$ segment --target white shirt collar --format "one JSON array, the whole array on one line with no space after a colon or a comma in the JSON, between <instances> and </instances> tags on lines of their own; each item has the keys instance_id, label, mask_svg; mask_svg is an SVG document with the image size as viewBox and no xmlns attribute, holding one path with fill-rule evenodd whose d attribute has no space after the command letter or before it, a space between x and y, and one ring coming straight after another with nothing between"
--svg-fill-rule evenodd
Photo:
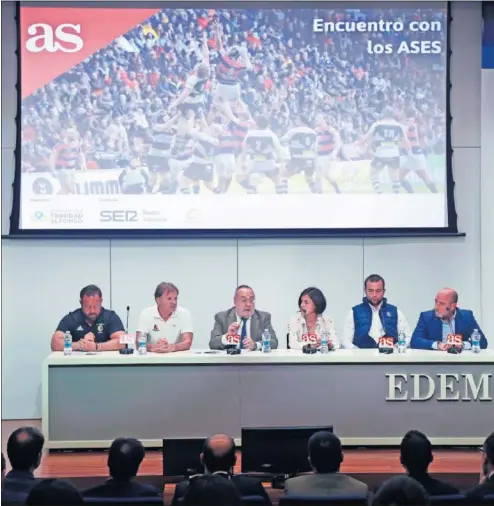
<instances>
[{"instance_id":1,"label":"white shirt collar","mask_svg":"<svg viewBox=\"0 0 494 506\"><path fill-rule=\"evenodd\" d=\"M236 319L237 321L241 321L242 317L240 316L236 313ZM252 315L249 317L244 319L246 319L246 321L250 321L252 317Z\"/></svg>"},{"instance_id":2,"label":"white shirt collar","mask_svg":"<svg viewBox=\"0 0 494 506\"><path fill-rule=\"evenodd\" d=\"M158 309L158 308L157 304L154 308L154 310L153 314L154 318L159 319L164 321L164 320L161 316ZM176 310L170 315L169 319L173 318L177 315L178 305Z\"/></svg>"},{"instance_id":3,"label":"white shirt collar","mask_svg":"<svg viewBox=\"0 0 494 506\"><path fill-rule=\"evenodd\" d=\"M383 304L382 300L381 303L377 306L375 306L369 303L369 305L370 305L373 312L378 312L381 308Z\"/></svg>"}]
</instances>

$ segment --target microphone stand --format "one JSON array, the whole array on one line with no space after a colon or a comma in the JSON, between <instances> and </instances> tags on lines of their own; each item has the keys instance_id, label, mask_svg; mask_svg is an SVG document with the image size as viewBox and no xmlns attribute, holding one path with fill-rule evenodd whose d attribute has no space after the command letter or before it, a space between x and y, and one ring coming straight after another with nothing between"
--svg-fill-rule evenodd
<instances>
[{"instance_id":1,"label":"microphone stand","mask_svg":"<svg viewBox=\"0 0 494 506\"><path fill-rule=\"evenodd\" d=\"M119 353L123 355L129 355L134 353L134 349L130 348L128 348L128 345L126 341L125 346L125 347L119 350ZM131 306L127 306L126 311L127 312L126 319L126 340L128 340L129 319L130 307Z\"/></svg>"}]
</instances>

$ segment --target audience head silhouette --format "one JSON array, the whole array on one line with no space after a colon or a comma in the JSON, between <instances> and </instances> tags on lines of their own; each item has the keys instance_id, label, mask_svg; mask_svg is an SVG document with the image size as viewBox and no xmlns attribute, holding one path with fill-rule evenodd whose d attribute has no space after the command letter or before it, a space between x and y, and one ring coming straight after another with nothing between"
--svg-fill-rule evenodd
<instances>
[{"instance_id":1,"label":"audience head silhouette","mask_svg":"<svg viewBox=\"0 0 494 506\"><path fill-rule=\"evenodd\" d=\"M13 470L18 471L24 471L33 472L39 465L41 461L42 451L44 444L44 436L39 430L33 427L20 427L13 432L10 436L7 443L7 454Z\"/></svg>"},{"instance_id":2,"label":"audience head silhouette","mask_svg":"<svg viewBox=\"0 0 494 506\"><path fill-rule=\"evenodd\" d=\"M372 506L425 506L429 505L429 497L426 491L422 485L412 478L408 476L401 475L390 478L383 484L373 497Z\"/></svg>"},{"instance_id":3,"label":"audience head silhouette","mask_svg":"<svg viewBox=\"0 0 494 506\"><path fill-rule=\"evenodd\" d=\"M224 434L216 434L206 439L201 456L201 460L205 468L205 472L210 474L218 472L232 473L236 462L236 449L234 440L230 437Z\"/></svg>"},{"instance_id":4,"label":"audience head silhouette","mask_svg":"<svg viewBox=\"0 0 494 506\"><path fill-rule=\"evenodd\" d=\"M309 461L312 468L318 473L329 473L338 472L343 461L343 456L341 443L338 437L329 431L318 431L309 438L308 447Z\"/></svg>"},{"instance_id":5,"label":"audience head silhouette","mask_svg":"<svg viewBox=\"0 0 494 506\"><path fill-rule=\"evenodd\" d=\"M108 466L111 477L117 480L123 480L128 481L136 476L140 465L144 459L145 453L143 446L137 439L131 438L118 438L113 441L109 451L108 460Z\"/></svg>"},{"instance_id":6,"label":"audience head silhouette","mask_svg":"<svg viewBox=\"0 0 494 506\"><path fill-rule=\"evenodd\" d=\"M1 475L2 481L5 476L6 468L6 461L3 452L1 454Z\"/></svg>"},{"instance_id":7,"label":"audience head silhouette","mask_svg":"<svg viewBox=\"0 0 494 506\"><path fill-rule=\"evenodd\" d=\"M482 452L484 456L482 465L483 469L483 474L488 477L494 470L494 431L486 439L482 447Z\"/></svg>"},{"instance_id":8,"label":"audience head silhouette","mask_svg":"<svg viewBox=\"0 0 494 506\"><path fill-rule=\"evenodd\" d=\"M191 479L183 500L183 504L189 506L209 506L234 505L241 504L241 497L236 487L233 482L225 477L216 475L203 475Z\"/></svg>"},{"instance_id":9,"label":"audience head silhouette","mask_svg":"<svg viewBox=\"0 0 494 506\"><path fill-rule=\"evenodd\" d=\"M74 506L84 504L83 498L79 491L71 484L65 480L57 479L45 479L34 486L31 490L27 498L26 504L29 506Z\"/></svg>"},{"instance_id":10,"label":"audience head silhouette","mask_svg":"<svg viewBox=\"0 0 494 506\"><path fill-rule=\"evenodd\" d=\"M411 430L404 436L400 445L400 459L402 464L410 475L413 476L422 475L426 473L429 466L433 462L432 446L426 435L421 432L415 430Z\"/></svg>"}]
</instances>

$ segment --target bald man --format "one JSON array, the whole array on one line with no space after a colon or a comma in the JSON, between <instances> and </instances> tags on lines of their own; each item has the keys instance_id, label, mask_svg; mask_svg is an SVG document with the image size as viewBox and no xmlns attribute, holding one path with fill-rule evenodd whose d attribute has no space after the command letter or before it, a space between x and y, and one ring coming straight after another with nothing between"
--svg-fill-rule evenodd
<instances>
[{"instance_id":1,"label":"bald man","mask_svg":"<svg viewBox=\"0 0 494 506\"><path fill-rule=\"evenodd\" d=\"M256 478L233 474L236 461L236 448L234 440L230 437L224 434L217 434L206 439L203 448L203 452L199 455L204 468L204 474L209 475L213 474L218 475L230 480L234 483L242 497L249 496L258 496L263 498L266 505L271 505L270 499L260 480ZM190 480L185 480L177 485L175 489L175 493L172 501L172 505L180 504L180 500L184 497Z\"/></svg>"},{"instance_id":2,"label":"bald man","mask_svg":"<svg viewBox=\"0 0 494 506\"><path fill-rule=\"evenodd\" d=\"M450 288L444 288L436 294L434 310L425 311L421 313L416 327L411 338L411 348L433 350L447 351L451 346L446 343L448 334L460 334L463 338L463 347L467 350L471 348L471 335L476 328L481 335L480 346L483 349L487 348L487 341L471 310L460 309L457 305L458 301L458 293L454 290Z\"/></svg>"}]
</instances>

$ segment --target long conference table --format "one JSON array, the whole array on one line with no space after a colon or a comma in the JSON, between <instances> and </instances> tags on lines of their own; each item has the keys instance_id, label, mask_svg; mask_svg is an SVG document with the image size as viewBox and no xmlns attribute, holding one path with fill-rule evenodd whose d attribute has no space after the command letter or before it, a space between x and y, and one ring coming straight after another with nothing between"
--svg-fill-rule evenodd
<instances>
[{"instance_id":1,"label":"long conference table","mask_svg":"<svg viewBox=\"0 0 494 506\"><path fill-rule=\"evenodd\" d=\"M295 350L274 350L270 353L244 351L239 355L228 355L224 352L193 350L168 354L122 355L117 352L102 352L90 355L75 352L70 357L55 351L43 362L42 389L42 425L49 449L84 449L108 447L114 438L124 436L139 438L146 447L160 447L164 438L202 438L218 432L226 433L240 440L242 427L332 426L344 445L398 445L407 429L423 430L436 445L479 445L494 428L494 350L483 350L478 354L467 351L457 355L436 351L407 350L405 354L382 355L376 350L347 349L323 354L307 355Z\"/></svg>"}]
</instances>

